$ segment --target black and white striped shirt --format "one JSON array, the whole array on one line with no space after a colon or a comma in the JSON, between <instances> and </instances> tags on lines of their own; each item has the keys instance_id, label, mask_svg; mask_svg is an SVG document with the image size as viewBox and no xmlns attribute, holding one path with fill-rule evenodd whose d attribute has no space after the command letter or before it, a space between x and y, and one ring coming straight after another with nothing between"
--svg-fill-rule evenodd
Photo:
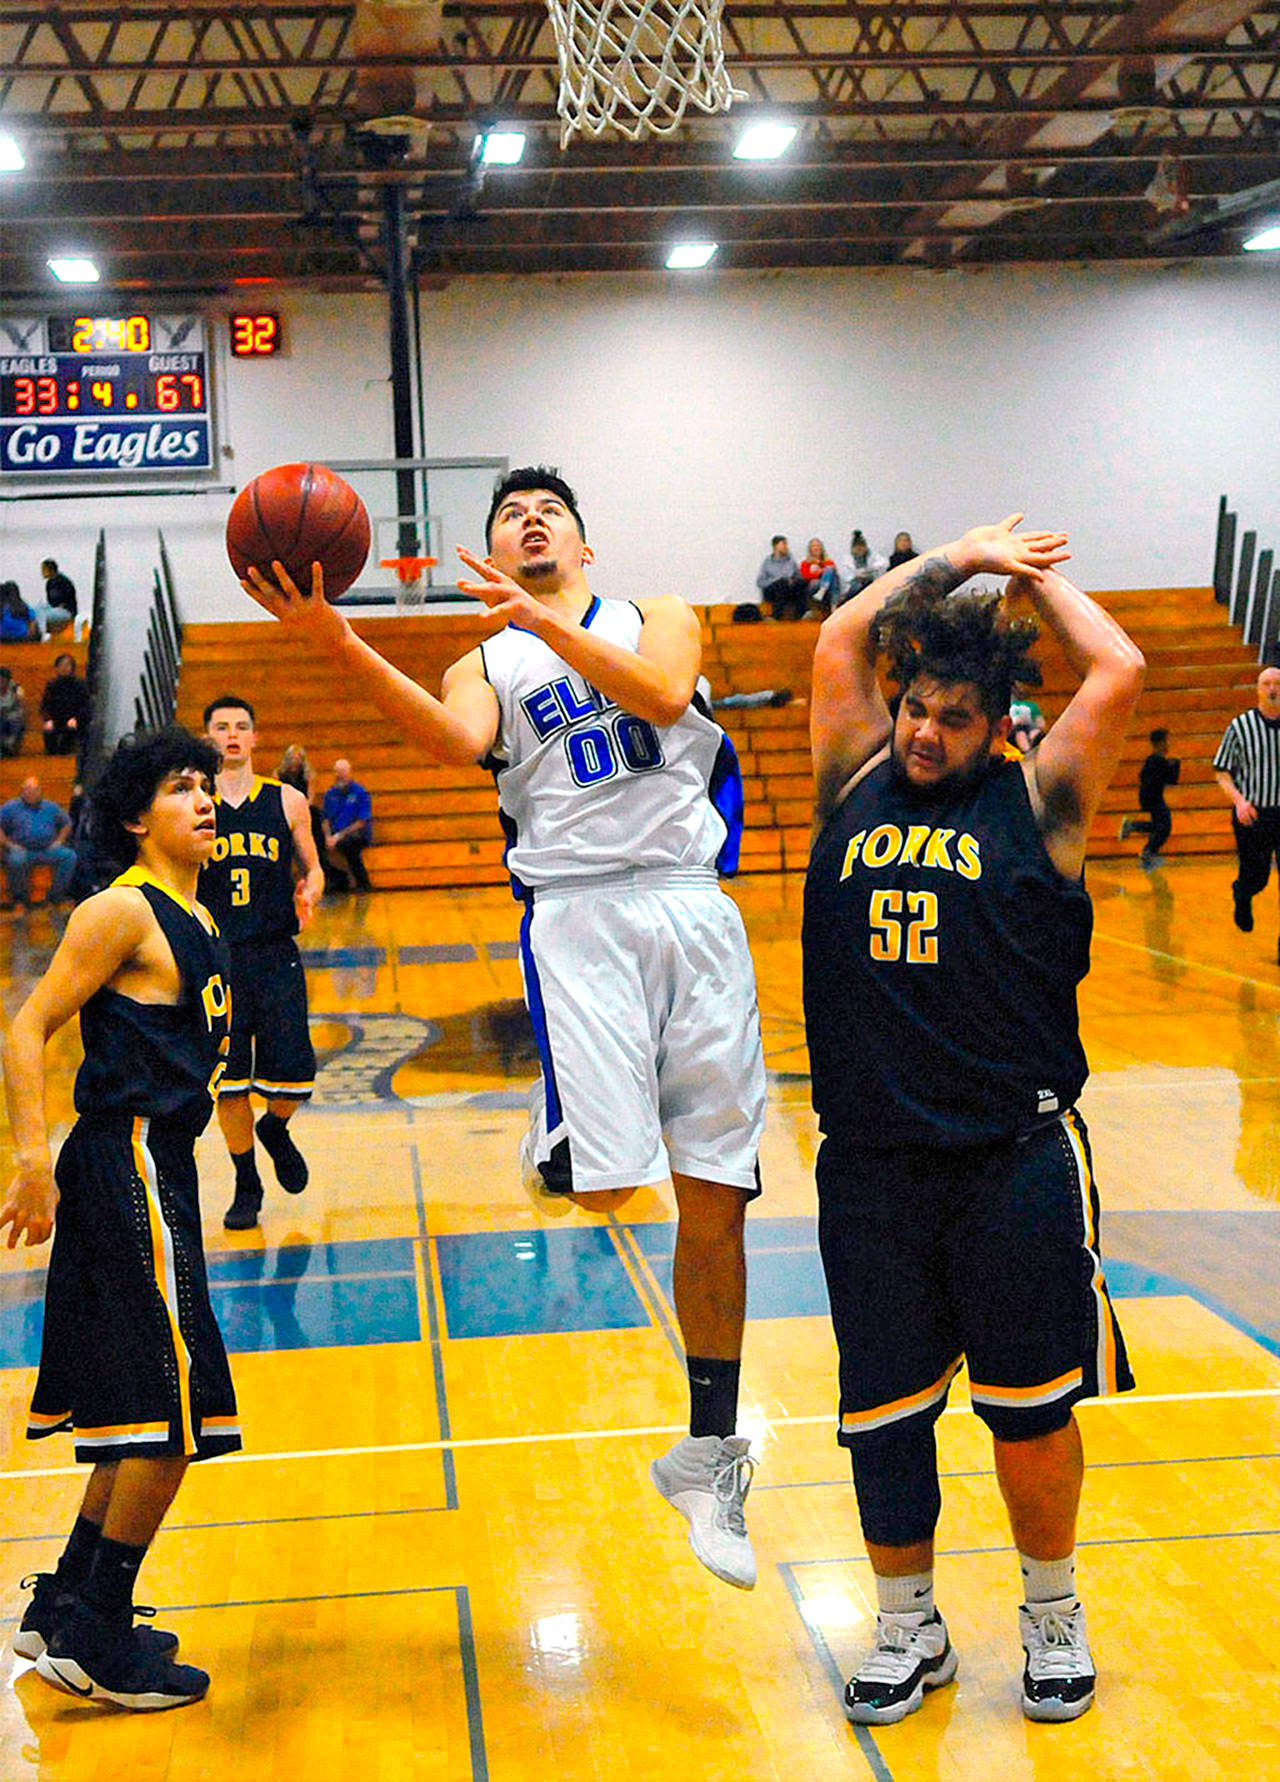
<instances>
[{"instance_id":1,"label":"black and white striped shirt","mask_svg":"<svg viewBox=\"0 0 1280 1782\"><path fill-rule=\"evenodd\" d=\"M1213 761L1214 770L1228 773L1246 800L1260 810L1280 807L1280 719L1268 719L1255 707L1232 720L1225 732Z\"/></svg>"}]
</instances>

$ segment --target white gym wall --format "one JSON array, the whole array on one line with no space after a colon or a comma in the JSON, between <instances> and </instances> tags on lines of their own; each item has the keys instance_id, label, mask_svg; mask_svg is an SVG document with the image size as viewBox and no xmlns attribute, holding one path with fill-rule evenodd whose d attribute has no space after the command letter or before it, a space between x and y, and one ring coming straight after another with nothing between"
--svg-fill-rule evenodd
<instances>
[{"instance_id":1,"label":"white gym wall","mask_svg":"<svg viewBox=\"0 0 1280 1782\"><path fill-rule=\"evenodd\" d=\"M798 555L813 532L839 557L855 524L883 551L902 527L923 547L1022 505L1030 523L1068 527L1081 582L1096 589L1201 584L1210 580L1217 494L1228 491L1246 524L1280 545L1280 266L1249 261L1169 269L1005 269L980 272L842 272L464 279L421 294L428 454L555 462L578 488L598 563L595 586L623 598L674 588L695 602L748 599L771 533L785 531ZM289 356L273 361L230 362L219 352L220 482L238 485L279 460L390 455L391 437L385 302L380 296L278 292L270 300L283 315ZM55 554L88 599L95 532L107 528L112 596L123 612L147 604L157 524L168 539L185 620L254 617L223 558L221 535L229 494L172 499L0 504L0 572L34 597L40 557Z\"/></svg>"}]
</instances>

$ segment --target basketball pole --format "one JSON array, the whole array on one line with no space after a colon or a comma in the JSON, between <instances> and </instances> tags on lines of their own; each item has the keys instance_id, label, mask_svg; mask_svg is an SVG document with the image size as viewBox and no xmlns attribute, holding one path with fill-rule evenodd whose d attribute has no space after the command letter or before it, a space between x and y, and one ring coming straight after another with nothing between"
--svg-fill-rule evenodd
<instances>
[{"instance_id":1,"label":"basketball pole","mask_svg":"<svg viewBox=\"0 0 1280 1782\"><path fill-rule=\"evenodd\" d=\"M407 286L408 248L406 239L403 188L397 179L388 179L383 185L384 225L383 231L388 296L394 450L398 460L411 460L415 455ZM397 512L401 516L415 513L415 481L413 471L396 470ZM419 541L416 523L401 518L397 534L397 551L402 558L419 555Z\"/></svg>"}]
</instances>

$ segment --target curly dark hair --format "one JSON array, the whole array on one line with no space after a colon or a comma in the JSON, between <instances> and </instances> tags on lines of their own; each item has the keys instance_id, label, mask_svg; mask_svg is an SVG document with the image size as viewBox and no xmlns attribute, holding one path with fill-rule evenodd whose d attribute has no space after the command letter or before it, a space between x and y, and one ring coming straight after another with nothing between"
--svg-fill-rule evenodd
<instances>
[{"instance_id":1,"label":"curly dark hair","mask_svg":"<svg viewBox=\"0 0 1280 1782\"><path fill-rule=\"evenodd\" d=\"M903 692L921 675L944 685L966 682L977 689L982 710L993 724L1007 713L1015 687L1040 686L1042 670L1029 653L1040 633L1033 619L1008 617L1000 592L975 590L949 596L936 589L909 586L887 601L871 625L873 646L888 656L888 674Z\"/></svg>"},{"instance_id":2,"label":"curly dark hair","mask_svg":"<svg viewBox=\"0 0 1280 1782\"><path fill-rule=\"evenodd\" d=\"M220 762L219 753L207 739L198 738L176 724L155 731L128 736L121 741L94 786L89 799L88 830L91 852L96 858L131 865L137 857L137 838L124 826L135 821L146 810L169 774L194 767L213 784Z\"/></svg>"}]
</instances>

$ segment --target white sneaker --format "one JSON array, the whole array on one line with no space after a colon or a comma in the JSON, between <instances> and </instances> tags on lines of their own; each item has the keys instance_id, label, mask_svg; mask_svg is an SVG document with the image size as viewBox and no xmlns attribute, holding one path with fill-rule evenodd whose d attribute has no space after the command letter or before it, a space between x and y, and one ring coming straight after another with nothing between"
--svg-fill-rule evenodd
<instances>
[{"instance_id":1,"label":"white sneaker","mask_svg":"<svg viewBox=\"0 0 1280 1782\"><path fill-rule=\"evenodd\" d=\"M925 1691L950 1683L958 1671L958 1657L950 1643L945 1623L936 1611L930 1619L915 1623L877 1615L876 1646L849 1680L844 1693L845 1717L855 1724L879 1725L896 1723L921 1707Z\"/></svg>"},{"instance_id":2,"label":"white sneaker","mask_svg":"<svg viewBox=\"0 0 1280 1782\"><path fill-rule=\"evenodd\" d=\"M1097 1675L1087 1641L1084 1608L1078 1601L1071 1610L1038 1607L1035 1614L1025 1605L1019 1608L1019 1630L1026 1657L1023 1681L1022 1707L1025 1717L1037 1721L1068 1721L1083 1715L1093 1703Z\"/></svg>"},{"instance_id":3,"label":"white sneaker","mask_svg":"<svg viewBox=\"0 0 1280 1782\"><path fill-rule=\"evenodd\" d=\"M689 1522L689 1540L696 1556L719 1580L743 1590L755 1587L758 1569L745 1525L744 1506L755 1464L750 1454L748 1438L711 1436L686 1436L664 1455L651 1463L650 1474L657 1491Z\"/></svg>"}]
</instances>

